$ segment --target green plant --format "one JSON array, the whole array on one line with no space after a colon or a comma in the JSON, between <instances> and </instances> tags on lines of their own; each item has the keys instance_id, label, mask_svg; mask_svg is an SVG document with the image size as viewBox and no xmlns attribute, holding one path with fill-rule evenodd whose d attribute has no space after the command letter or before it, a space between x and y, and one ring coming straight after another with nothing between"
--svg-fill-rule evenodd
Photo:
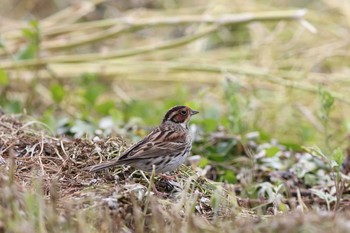
<instances>
[{"instance_id":1,"label":"green plant","mask_svg":"<svg viewBox=\"0 0 350 233\"><path fill-rule=\"evenodd\" d=\"M245 128L244 116L242 110L242 99L240 96L240 92L241 86L239 82L235 82L229 79L226 79L224 86L225 94L225 98L227 106L228 111L227 115L229 126L230 131L235 134L241 134L244 132Z\"/></svg>"},{"instance_id":2,"label":"green plant","mask_svg":"<svg viewBox=\"0 0 350 233\"><path fill-rule=\"evenodd\" d=\"M329 203L335 201L336 203L334 207L334 210L338 210L345 186L345 181L342 176L341 167L344 161L344 155L342 149L338 148L334 150L332 154L330 156L323 153L321 149L316 146L312 147L305 147L306 151L307 151L311 154L319 157L320 158L327 163L329 167L332 173L331 173L334 181L334 185L336 189L336 197L332 197L329 193L325 193L319 190L317 191L314 190L313 192L320 197L326 200L328 208L329 210L330 208Z\"/></svg>"},{"instance_id":3,"label":"green plant","mask_svg":"<svg viewBox=\"0 0 350 233\"><path fill-rule=\"evenodd\" d=\"M330 142L332 136L329 130L330 114L333 107L334 102L334 98L331 93L326 90L323 88L319 87L319 93L321 104L320 110L321 114L321 121L323 125L324 129L324 137L325 145L328 151L332 150L331 149Z\"/></svg>"},{"instance_id":4,"label":"green plant","mask_svg":"<svg viewBox=\"0 0 350 233\"><path fill-rule=\"evenodd\" d=\"M28 22L28 27L23 29L22 28L22 33L27 42L15 56L16 60L25 60L30 59L39 58L40 54L40 41L41 43L40 36L40 32L39 21L35 20Z\"/></svg>"}]
</instances>

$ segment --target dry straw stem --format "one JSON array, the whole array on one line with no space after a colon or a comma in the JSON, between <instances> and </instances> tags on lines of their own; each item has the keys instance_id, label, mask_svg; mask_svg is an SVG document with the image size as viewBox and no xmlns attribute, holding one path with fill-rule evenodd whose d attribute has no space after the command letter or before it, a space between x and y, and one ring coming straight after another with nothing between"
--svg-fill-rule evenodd
<instances>
[{"instance_id":1,"label":"dry straw stem","mask_svg":"<svg viewBox=\"0 0 350 233\"><path fill-rule=\"evenodd\" d=\"M156 17L140 19L140 18L129 17L114 19L109 19L84 23L79 23L68 26L56 26L43 31L44 36L49 36L61 34L86 30L99 29L107 27L112 27L106 31L100 31L96 33L81 36L76 39L72 38L71 41L50 41L43 44L43 48L49 50L66 49L104 40L121 34L138 30L144 28L164 26L177 26L179 25L199 23L219 25L231 25L247 23L255 21L291 20L295 19L299 20L303 18L307 12L304 8L299 10L287 11L259 12L255 13L227 14L219 16L207 15L190 15L167 17ZM113 27L117 25L121 27Z\"/></svg>"},{"instance_id":2,"label":"dry straw stem","mask_svg":"<svg viewBox=\"0 0 350 233\"><path fill-rule=\"evenodd\" d=\"M105 76L114 76L122 74L128 75L129 74L134 75L129 77L123 77L124 79L141 81L145 80L145 76L137 76L138 73L143 73L147 72L152 74L160 71L165 72L172 70L181 71L182 68L186 71L197 71L211 73L218 73L220 69L223 72L228 69L241 70L238 73L260 76L272 74L283 78L301 82L306 80L317 83L341 83L348 84L350 81L347 75L340 73L327 73L310 72L291 70L267 69L251 65L247 66L237 65L227 65L217 64L213 61L208 61L202 62L195 58L195 59L176 61L151 61L119 60L120 59L103 61L89 62L76 64L70 63L60 63L50 65L49 69L58 74L63 78L72 78L81 75L81 70L91 73L101 73ZM173 77L170 79L164 76L157 76L154 75L147 77L147 80L160 81L179 81L207 83L217 83L223 80L220 76L213 80L204 76L181 79L181 77ZM44 73L39 76L43 79L52 77L48 73ZM25 75L28 77L31 75Z\"/></svg>"},{"instance_id":3,"label":"dry straw stem","mask_svg":"<svg viewBox=\"0 0 350 233\"><path fill-rule=\"evenodd\" d=\"M53 26L44 31L44 35L50 36L85 30L89 30L94 29L110 27L117 25L121 25L140 28L139 27L168 26L176 26L186 24L202 23L211 24L230 25L234 24L247 23L255 21L291 20L295 19L298 20L303 18L307 12L306 9L300 9L296 10L276 11L235 14L227 14L219 16L207 15L188 15L164 17L139 18L131 17L127 17L112 19L107 19L89 22L78 23L70 25L65 25Z\"/></svg>"}]
</instances>

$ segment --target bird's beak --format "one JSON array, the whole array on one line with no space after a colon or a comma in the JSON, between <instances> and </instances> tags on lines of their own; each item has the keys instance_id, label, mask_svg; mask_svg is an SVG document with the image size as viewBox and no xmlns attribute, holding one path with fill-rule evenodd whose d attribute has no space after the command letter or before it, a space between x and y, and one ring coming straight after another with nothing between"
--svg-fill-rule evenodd
<instances>
[{"instance_id":1,"label":"bird's beak","mask_svg":"<svg viewBox=\"0 0 350 233\"><path fill-rule=\"evenodd\" d=\"M191 116L199 113L199 112L195 110L191 110Z\"/></svg>"}]
</instances>

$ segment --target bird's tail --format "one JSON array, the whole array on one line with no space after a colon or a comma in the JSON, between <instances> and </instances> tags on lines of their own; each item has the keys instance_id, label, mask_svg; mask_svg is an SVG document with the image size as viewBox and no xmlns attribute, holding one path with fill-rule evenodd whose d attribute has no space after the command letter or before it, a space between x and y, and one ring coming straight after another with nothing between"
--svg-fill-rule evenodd
<instances>
[{"instance_id":1,"label":"bird's tail","mask_svg":"<svg viewBox=\"0 0 350 233\"><path fill-rule=\"evenodd\" d=\"M117 160L115 161L110 161L102 163L88 167L83 170L86 170L92 172L97 172L111 167L115 166L119 164Z\"/></svg>"}]
</instances>

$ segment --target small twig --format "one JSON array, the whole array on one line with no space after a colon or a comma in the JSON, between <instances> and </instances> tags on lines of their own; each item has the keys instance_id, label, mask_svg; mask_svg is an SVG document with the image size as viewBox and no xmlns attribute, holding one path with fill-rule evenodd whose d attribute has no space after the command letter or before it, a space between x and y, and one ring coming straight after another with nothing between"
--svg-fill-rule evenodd
<instances>
[{"instance_id":1,"label":"small twig","mask_svg":"<svg viewBox=\"0 0 350 233\"><path fill-rule=\"evenodd\" d=\"M145 217L147 213L148 208L150 201L151 196L151 192L152 188L156 188L154 187L155 183L154 185L155 171L155 165L153 165L152 173L151 174L150 181L148 186L146 199L144 207L143 216Z\"/></svg>"},{"instance_id":2,"label":"small twig","mask_svg":"<svg viewBox=\"0 0 350 233\"><path fill-rule=\"evenodd\" d=\"M66 164L64 163L66 162L60 154L57 148L58 147L54 147L54 149L56 153L56 154L58 157L62 162L62 164Z\"/></svg>"},{"instance_id":3,"label":"small twig","mask_svg":"<svg viewBox=\"0 0 350 233\"><path fill-rule=\"evenodd\" d=\"M73 39L68 41L64 40L52 40L44 42L42 46L44 50L45 49L50 50L55 50L68 49L80 46L87 44L93 43L117 36L123 33L130 32L138 29L140 29L136 27L130 28L132 27L113 27L113 28L106 30L97 32L87 36L88 35L83 35L77 38L73 38Z\"/></svg>"},{"instance_id":4,"label":"small twig","mask_svg":"<svg viewBox=\"0 0 350 233\"><path fill-rule=\"evenodd\" d=\"M63 140L60 140L60 145L62 150L66 157L67 158L69 158L69 156L66 152L63 144Z\"/></svg>"},{"instance_id":5,"label":"small twig","mask_svg":"<svg viewBox=\"0 0 350 233\"><path fill-rule=\"evenodd\" d=\"M147 178L144 172L140 170L135 170L135 171L131 173L131 174L128 178L130 177L131 178L133 174L138 173L136 172L140 172L142 176L150 186L151 181Z\"/></svg>"},{"instance_id":6,"label":"small twig","mask_svg":"<svg viewBox=\"0 0 350 233\"><path fill-rule=\"evenodd\" d=\"M37 157L38 157L39 163L41 170L42 173L40 174L43 175L45 174L45 170L42 162L42 155L41 157L44 147L43 140L44 142L43 135L40 136L42 136L41 143L41 148Z\"/></svg>"}]
</instances>

